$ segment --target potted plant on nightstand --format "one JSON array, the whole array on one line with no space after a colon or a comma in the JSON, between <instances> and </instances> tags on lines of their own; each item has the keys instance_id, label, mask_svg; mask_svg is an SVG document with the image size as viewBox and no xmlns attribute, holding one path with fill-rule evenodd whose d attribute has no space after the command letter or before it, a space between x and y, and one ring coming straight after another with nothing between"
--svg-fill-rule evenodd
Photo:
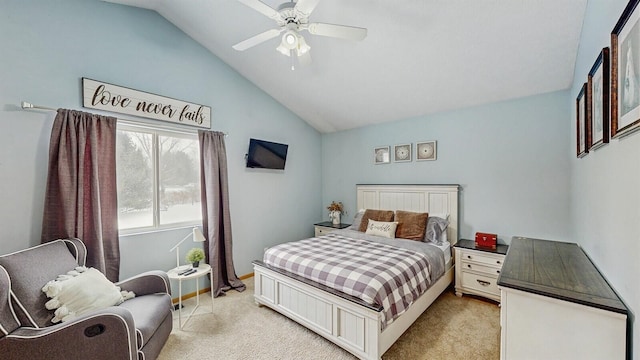
<instances>
[{"instance_id":1,"label":"potted plant on nightstand","mask_svg":"<svg viewBox=\"0 0 640 360\"><path fill-rule=\"evenodd\" d=\"M331 201L333 202L326 208L329 210L329 216L332 221L333 224L337 225L341 223L341 218L340 220L341 215L343 212L343 204L340 202Z\"/></svg>"},{"instance_id":2,"label":"potted plant on nightstand","mask_svg":"<svg viewBox=\"0 0 640 360\"><path fill-rule=\"evenodd\" d=\"M199 267L199 262L204 259L205 255L203 250L199 248L192 248L186 255L186 260L191 263L192 263L193 268L195 268Z\"/></svg>"}]
</instances>

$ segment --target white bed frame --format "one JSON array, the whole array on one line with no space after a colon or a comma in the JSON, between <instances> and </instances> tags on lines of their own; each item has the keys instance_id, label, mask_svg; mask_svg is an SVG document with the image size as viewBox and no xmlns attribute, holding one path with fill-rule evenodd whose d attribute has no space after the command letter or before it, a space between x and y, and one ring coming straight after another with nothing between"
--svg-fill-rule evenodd
<instances>
[{"instance_id":1,"label":"white bed frame","mask_svg":"<svg viewBox=\"0 0 640 360\"><path fill-rule=\"evenodd\" d=\"M254 263L255 285L255 300L257 304L270 307L331 341L361 359L379 359L409 327L435 300L453 281L454 270L451 261L443 276L412 304L409 309L390 324L382 332L380 311L326 291L275 270L270 269L259 262ZM453 245L458 241L458 185L357 185L357 209L380 209L425 212L436 214L449 214L448 240Z\"/></svg>"}]
</instances>

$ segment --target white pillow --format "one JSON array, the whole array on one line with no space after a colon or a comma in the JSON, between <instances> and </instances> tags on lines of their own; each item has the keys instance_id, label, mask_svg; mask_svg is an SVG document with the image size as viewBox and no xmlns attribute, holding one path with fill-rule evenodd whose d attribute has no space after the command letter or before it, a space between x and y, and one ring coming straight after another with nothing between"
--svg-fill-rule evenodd
<instances>
[{"instance_id":1,"label":"white pillow","mask_svg":"<svg viewBox=\"0 0 640 360\"><path fill-rule=\"evenodd\" d=\"M380 236L390 238L395 238L395 234L398 222L382 222L369 219L368 225L365 232L366 234Z\"/></svg>"},{"instance_id":2,"label":"white pillow","mask_svg":"<svg viewBox=\"0 0 640 360\"><path fill-rule=\"evenodd\" d=\"M62 321L67 321L91 311L117 305L128 299L135 297L134 292L122 291L105 277L101 272L93 268L87 268L83 266L76 268L65 275L60 275L54 280L48 282L41 290L51 299L44 306L49 310L56 309L54 313L55 315L51 322L56 323Z\"/></svg>"}]
</instances>

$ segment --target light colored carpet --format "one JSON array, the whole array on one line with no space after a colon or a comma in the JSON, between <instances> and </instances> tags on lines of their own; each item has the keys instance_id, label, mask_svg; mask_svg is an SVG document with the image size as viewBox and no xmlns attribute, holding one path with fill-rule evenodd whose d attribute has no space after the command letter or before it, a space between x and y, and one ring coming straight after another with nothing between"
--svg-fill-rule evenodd
<instances>
[{"instance_id":1,"label":"light colored carpet","mask_svg":"<svg viewBox=\"0 0 640 360\"><path fill-rule=\"evenodd\" d=\"M212 314L210 293L200 295L201 305L181 331L178 325L178 313L174 311L174 328L159 357L160 360L179 359L321 359L356 359L352 355L320 336L266 307L258 307L253 300L253 277L245 281L248 289L241 293L233 291L215 299ZM494 360L499 358L499 308L496 303L469 296L457 297L448 289L420 317L383 356L383 360L428 359L483 359ZM183 320L195 305L195 297L184 302Z\"/></svg>"}]
</instances>

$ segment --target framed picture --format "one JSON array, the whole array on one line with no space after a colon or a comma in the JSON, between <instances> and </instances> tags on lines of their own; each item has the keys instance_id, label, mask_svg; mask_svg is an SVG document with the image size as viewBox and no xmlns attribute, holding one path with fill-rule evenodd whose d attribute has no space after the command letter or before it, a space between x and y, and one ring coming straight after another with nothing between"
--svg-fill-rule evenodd
<instances>
[{"instance_id":1,"label":"framed picture","mask_svg":"<svg viewBox=\"0 0 640 360\"><path fill-rule=\"evenodd\" d=\"M640 11L636 8L640 0L630 0L613 30L611 36L611 136L615 138L631 131L637 130L640 125L640 29L639 21Z\"/></svg>"},{"instance_id":2,"label":"framed picture","mask_svg":"<svg viewBox=\"0 0 640 360\"><path fill-rule=\"evenodd\" d=\"M374 150L374 163L377 164L386 164L390 163L390 147L388 146L381 146L379 147L375 147Z\"/></svg>"},{"instance_id":3,"label":"framed picture","mask_svg":"<svg viewBox=\"0 0 640 360\"><path fill-rule=\"evenodd\" d=\"M394 146L394 162L410 162L412 159L412 145L410 144L400 144Z\"/></svg>"},{"instance_id":4,"label":"framed picture","mask_svg":"<svg viewBox=\"0 0 640 360\"><path fill-rule=\"evenodd\" d=\"M587 142L588 150L596 149L604 144L609 142L609 47L604 47L591 69L588 76L587 94L588 118L590 118L590 123L588 127L588 131L591 135Z\"/></svg>"},{"instance_id":5,"label":"framed picture","mask_svg":"<svg viewBox=\"0 0 640 360\"><path fill-rule=\"evenodd\" d=\"M436 141L425 141L416 143L416 161L436 160L437 151L436 146Z\"/></svg>"},{"instance_id":6,"label":"framed picture","mask_svg":"<svg viewBox=\"0 0 640 360\"><path fill-rule=\"evenodd\" d=\"M588 148L587 141L588 137L587 128L588 121L587 120L587 109L588 111L586 95L587 91L587 83L584 83L580 91L576 100L576 124L577 146L577 157L580 158L584 156L588 153Z\"/></svg>"}]
</instances>

